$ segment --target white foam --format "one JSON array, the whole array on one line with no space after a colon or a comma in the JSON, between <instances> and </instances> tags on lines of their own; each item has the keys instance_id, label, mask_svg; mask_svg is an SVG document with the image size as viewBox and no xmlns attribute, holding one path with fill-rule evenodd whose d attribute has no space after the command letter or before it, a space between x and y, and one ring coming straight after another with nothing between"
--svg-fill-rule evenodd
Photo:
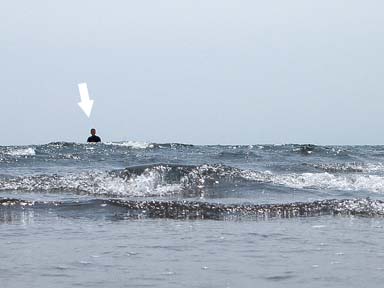
<instances>
[{"instance_id":1,"label":"white foam","mask_svg":"<svg viewBox=\"0 0 384 288\"><path fill-rule=\"evenodd\" d=\"M315 189L328 190L351 191L366 191L378 193L384 193L384 176L377 175L347 174L315 173L300 173L276 174L269 171L260 172L254 171L231 170L227 176L225 169L222 172L223 166L213 167L207 165L202 165L198 169L181 178L179 183L167 183L163 176L167 173L167 167L158 170L154 169L149 169L140 174L127 179L110 175L110 174L103 172L96 176L92 174L92 181L94 184L91 188L92 192L98 194L109 193L125 196L161 196L179 193L186 187L192 184L200 185L204 188L206 180L210 180L210 176L206 176L204 172L207 168L213 170L214 174L232 177L240 176L248 180L275 184L298 189ZM86 191L91 187L85 187ZM89 179L86 184L89 186Z\"/></svg>"},{"instance_id":2,"label":"white foam","mask_svg":"<svg viewBox=\"0 0 384 288\"><path fill-rule=\"evenodd\" d=\"M384 171L384 165L381 163L368 163L365 168L364 171L367 172L380 172Z\"/></svg>"},{"instance_id":3,"label":"white foam","mask_svg":"<svg viewBox=\"0 0 384 288\"><path fill-rule=\"evenodd\" d=\"M172 195L180 192L182 188L180 184L168 184L163 182L161 173L155 171L151 171L141 175L126 179L112 175L106 172L95 172L89 173L71 174L64 176L51 175L47 176L34 176L0 180L0 191L13 190L18 190L42 192L66 191L81 194L103 195L128 197L133 196L137 197L160 196Z\"/></svg>"},{"instance_id":4,"label":"white foam","mask_svg":"<svg viewBox=\"0 0 384 288\"><path fill-rule=\"evenodd\" d=\"M384 170L384 165L381 163L357 163L351 162L353 163L339 163L317 164L311 164L310 166L328 171L329 172L359 172L370 173L383 172Z\"/></svg>"},{"instance_id":5,"label":"white foam","mask_svg":"<svg viewBox=\"0 0 384 288\"><path fill-rule=\"evenodd\" d=\"M123 147L129 147L135 149L140 149L153 148L154 146L153 144L144 142L132 141L129 141L125 142L107 142L103 143L106 145L111 145Z\"/></svg>"},{"instance_id":6,"label":"white foam","mask_svg":"<svg viewBox=\"0 0 384 288\"><path fill-rule=\"evenodd\" d=\"M14 148L6 152L7 155L14 156L32 156L36 155L36 153L34 149L30 147L28 148Z\"/></svg>"},{"instance_id":7,"label":"white foam","mask_svg":"<svg viewBox=\"0 0 384 288\"><path fill-rule=\"evenodd\" d=\"M326 172L324 173L279 174L273 174L268 171L263 172L249 171L242 174L245 179L263 182L267 182L279 185L283 185L291 188L304 189L320 189L333 190L356 191L367 191L380 193L384 193L384 177L375 175L348 174L344 175L334 175Z\"/></svg>"},{"instance_id":8,"label":"white foam","mask_svg":"<svg viewBox=\"0 0 384 288\"><path fill-rule=\"evenodd\" d=\"M147 168L139 175L132 175L124 177L112 173L95 171L76 174L68 174L64 176L52 175L46 175L0 179L0 191L11 190L40 191L44 192L65 191L79 193L99 195L111 195L127 197L134 196L140 197L172 195L185 192L185 189L194 188L201 188L221 182L220 178L229 181L240 178L250 181L254 181L298 189L312 189L342 191L366 191L380 193L384 193L384 176L378 175L369 175L357 173L346 174L316 173L293 173L279 174L268 171L261 172L252 170L228 169L224 166L218 166L202 165L181 177L179 181L169 183L166 176L171 168L166 166L155 169Z\"/></svg>"}]
</instances>

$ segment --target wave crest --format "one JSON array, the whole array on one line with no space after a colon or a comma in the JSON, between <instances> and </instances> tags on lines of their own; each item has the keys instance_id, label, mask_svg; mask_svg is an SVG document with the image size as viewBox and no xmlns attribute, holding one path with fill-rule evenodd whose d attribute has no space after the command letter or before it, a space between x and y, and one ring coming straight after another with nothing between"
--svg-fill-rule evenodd
<instances>
[{"instance_id":1,"label":"wave crest","mask_svg":"<svg viewBox=\"0 0 384 288\"><path fill-rule=\"evenodd\" d=\"M72 193L79 194L118 196L129 197L165 196L173 194L180 190L179 185L175 185L163 183L156 173L152 173L149 175L138 176L127 180L107 172L92 172L88 173L72 174L63 176L55 175L44 175L20 177L4 179L0 180L0 191L16 191Z\"/></svg>"},{"instance_id":2,"label":"wave crest","mask_svg":"<svg viewBox=\"0 0 384 288\"><path fill-rule=\"evenodd\" d=\"M109 145L121 147L126 147L134 149L141 149L154 148L154 144L144 142L132 141L128 141L126 142L106 142L102 143L105 145Z\"/></svg>"},{"instance_id":3,"label":"wave crest","mask_svg":"<svg viewBox=\"0 0 384 288\"><path fill-rule=\"evenodd\" d=\"M5 153L6 155L19 157L22 156L32 156L36 155L36 153L35 149L31 147L26 147L28 148L11 148L7 151Z\"/></svg>"},{"instance_id":4,"label":"wave crest","mask_svg":"<svg viewBox=\"0 0 384 288\"><path fill-rule=\"evenodd\" d=\"M152 164L148 165L134 166L125 169L106 172L99 171L85 172L79 174L26 176L22 177L0 177L0 191L14 190L44 192L65 192L81 194L145 197L150 196L164 196L178 194L185 196L203 197L208 189L218 187L222 188L226 187L232 189L239 185L247 185L254 188L256 194L260 189L260 185L281 186L297 189L306 189L342 191L365 191L379 193L384 193L384 176L359 174L332 174L327 172L319 173L289 173L281 174L268 171L244 170L220 164L214 165L201 165Z\"/></svg>"}]
</instances>

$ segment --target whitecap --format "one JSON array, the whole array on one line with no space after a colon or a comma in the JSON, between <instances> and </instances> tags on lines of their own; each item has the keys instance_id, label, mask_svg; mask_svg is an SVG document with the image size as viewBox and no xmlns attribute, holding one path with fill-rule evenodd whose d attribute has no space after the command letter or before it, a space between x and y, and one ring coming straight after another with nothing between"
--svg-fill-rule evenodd
<instances>
[{"instance_id":1,"label":"whitecap","mask_svg":"<svg viewBox=\"0 0 384 288\"><path fill-rule=\"evenodd\" d=\"M302 173L298 174L294 173L290 174L274 174L268 171L264 172L249 171L241 173L244 178L250 180L275 184L298 189L321 189L332 190L355 191L367 191L380 193L384 193L384 177L375 175L359 175L355 174L351 175L336 175L325 172L326 173Z\"/></svg>"},{"instance_id":2,"label":"whitecap","mask_svg":"<svg viewBox=\"0 0 384 288\"><path fill-rule=\"evenodd\" d=\"M34 149L30 147L26 148L13 148L6 152L7 155L14 156L32 156L36 155L36 153Z\"/></svg>"},{"instance_id":3,"label":"whitecap","mask_svg":"<svg viewBox=\"0 0 384 288\"><path fill-rule=\"evenodd\" d=\"M133 141L129 141L125 142L107 142L103 143L106 145L110 145L123 147L127 147L135 149L142 149L153 148L154 146L153 144L145 142Z\"/></svg>"}]
</instances>

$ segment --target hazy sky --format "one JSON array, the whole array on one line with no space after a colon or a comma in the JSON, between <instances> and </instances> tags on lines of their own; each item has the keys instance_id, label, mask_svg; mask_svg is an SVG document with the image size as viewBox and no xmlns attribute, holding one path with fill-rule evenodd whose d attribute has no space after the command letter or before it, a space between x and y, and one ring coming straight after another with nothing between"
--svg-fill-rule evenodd
<instances>
[{"instance_id":1,"label":"hazy sky","mask_svg":"<svg viewBox=\"0 0 384 288\"><path fill-rule=\"evenodd\" d=\"M303 1L291 0L270 1L214 0L111 0L21 1L0 1L0 145L43 143L55 141L69 141L82 142L88 137L89 129L94 126L104 141L180 142L198 144L312 143L317 144L384 144L384 89L384 1L339 0ZM80 99L77 83L87 82L91 98L95 100L91 119L87 118L77 105Z\"/></svg>"}]
</instances>

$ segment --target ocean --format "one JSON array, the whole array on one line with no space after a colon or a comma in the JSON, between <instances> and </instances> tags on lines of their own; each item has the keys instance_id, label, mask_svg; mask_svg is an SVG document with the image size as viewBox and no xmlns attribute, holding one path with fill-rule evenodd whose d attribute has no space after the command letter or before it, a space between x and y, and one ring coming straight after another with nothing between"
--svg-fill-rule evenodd
<instances>
[{"instance_id":1,"label":"ocean","mask_svg":"<svg viewBox=\"0 0 384 288\"><path fill-rule=\"evenodd\" d=\"M384 276L384 146L327 146L288 144L284 145L192 145L173 143L116 142L97 144L85 144L57 142L44 145L14 146L0 146L0 287L271 287L381 287Z\"/></svg>"}]
</instances>

